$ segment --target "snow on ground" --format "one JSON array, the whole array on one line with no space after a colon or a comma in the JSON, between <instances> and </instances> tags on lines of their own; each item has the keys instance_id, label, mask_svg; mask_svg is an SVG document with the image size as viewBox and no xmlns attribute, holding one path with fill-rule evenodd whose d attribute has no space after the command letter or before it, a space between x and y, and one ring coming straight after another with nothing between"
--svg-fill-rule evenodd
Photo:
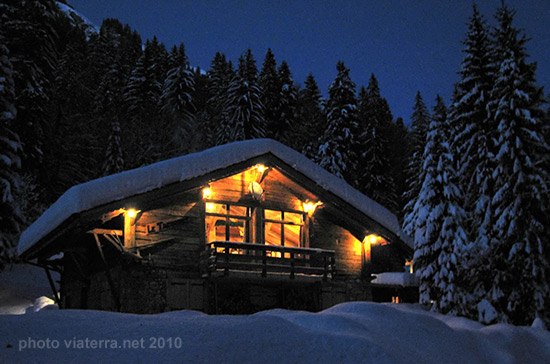
<instances>
[{"instance_id":1,"label":"snow on ground","mask_svg":"<svg viewBox=\"0 0 550 364\"><path fill-rule=\"evenodd\" d=\"M0 315L0 363L128 363L278 363L331 363L497 363L501 364L524 363L550 363L550 332L541 329L500 324L487 327L467 319L447 316L426 311L417 305L356 302L341 304L319 313L282 310L269 310L252 315L230 316L211 316L193 311L179 311L154 315L140 315L84 310L39 310L41 305L47 305L52 302L42 297L35 302L35 308L24 307L21 315L7 314ZM47 294L47 281L36 267L17 267L10 272L0 272L0 293L4 309L14 294L25 299L26 305L31 305L33 294Z\"/></svg>"},{"instance_id":2,"label":"snow on ground","mask_svg":"<svg viewBox=\"0 0 550 364\"><path fill-rule=\"evenodd\" d=\"M501 324L485 327L467 320L442 320L442 315L435 315L411 305L383 304L359 302L338 305L320 313L280 310L272 310L246 316L211 316L192 311L180 311L155 315L137 315L95 311L73 310L44 311L22 315L0 315L0 361L9 363L58 362L96 363L101 362L134 363L170 362L179 363L432 363L550 363L550 332L541 330Z\"/></svg>"}]
</instances>

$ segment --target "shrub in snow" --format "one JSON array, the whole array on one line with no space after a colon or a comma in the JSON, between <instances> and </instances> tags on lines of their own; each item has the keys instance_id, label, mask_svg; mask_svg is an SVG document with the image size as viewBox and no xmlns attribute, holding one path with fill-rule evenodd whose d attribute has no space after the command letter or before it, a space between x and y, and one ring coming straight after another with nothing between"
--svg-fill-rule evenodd
<instances>
[{"instance_id":1,"label":"shrub in snow","mask_svg":"<svg viewBox=\"0 0 550 364\"><path fill-rule=\"evenodd\" d=\"M482 301L478 303L477 307L478 313L478 321L485 324L491 324L497 321L499 315L493 306L487 300L483 299Z\"/></svg>"}]
</instances>

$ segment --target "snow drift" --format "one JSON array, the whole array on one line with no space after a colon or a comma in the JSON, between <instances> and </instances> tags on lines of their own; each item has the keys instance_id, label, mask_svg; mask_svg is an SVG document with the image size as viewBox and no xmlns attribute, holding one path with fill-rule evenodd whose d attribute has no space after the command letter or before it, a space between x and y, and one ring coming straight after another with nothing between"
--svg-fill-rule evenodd
<instances>
[{"instance_id":1,"label":"snow drift","mask_svg":"<svg viewBox=\"0 0 550 364\"><path fill-rule=\"evenodd\" d=\"M0 358L5 362L35 362L52 363L63 362L94 363L101 362L136 363L166 362L181 363L449 363L535 363L550 362L550 333L544 330L500 324L486 327L465 319L449 317L424 311L416 306L354 302L339 305L319 313L281 310L271 310L248 316L212 316L192 311L182 311L153 315L139 315L77 310L44 311L22 315L0 315Z\"/></svg>"}]
</instances>

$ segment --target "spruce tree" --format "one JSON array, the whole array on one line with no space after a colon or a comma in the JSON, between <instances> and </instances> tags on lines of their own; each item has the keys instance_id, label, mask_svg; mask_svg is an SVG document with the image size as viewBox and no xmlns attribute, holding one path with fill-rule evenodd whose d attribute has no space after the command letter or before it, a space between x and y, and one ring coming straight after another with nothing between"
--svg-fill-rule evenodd
<instances>
[{"instance_id":1,"label":"spruce tree","mask_svg":"<svg viewBox=\"0 0 550 364\"><path fill-rule=\"evenodd\" d=\"M429 123L431 117L420 93L418 91L415 98L415 103L413 107L413 113L411 117L411 155L407 172L408 189L405 194L405 202L403 228L407 234L413 235L414 231L411 223L412 221L410 216L413 210L414 202L417 198L420 192L424 178L423 165L423 154L425 149L426 139L426 135Z\"/></svg>"},{"instance_id":2,"label":"spruce tree","mask_svg":"<svg viewBox=\"0 0 550 364\"><path fill-rule=\"evenodd\" d=\"M290 69L287 63L283 60L278 70L278 77L280 81L280 99L279 120L277 133L274 135L274 139L277 140L286 145L296 147L301 147L293 143L292 136L294 133L294 127L296 123L297 113L298 91L294 83Z\"/></svg>"},{"instance_id":3,"label":"spruce tree","mask_svg":"<svg viewBox=\"0 0 550 364\"><path fill-rule=\"evenodd\" d=\"M4 39L0 34L0 168L0 271L10 261L13 254L12 248L14 247L17 234L20 232L23 221L23 217L14 197L18 187L21 162L20 158L21 150L21 146L18 135L14 133L12 129L14 120L16 119L17 111L15 105L15 87L13 77L13 68L9 59L9 50L4 44Z\"/></svg>"},{"instance_id":4,"label":"spruce tree","mask_svg":"<svg viewBox=\"0 0 550 364\"><path fill-rule=\"evenodd\" d=\"M304 89L300 90L298 94L298 109L297 124L295 130L295 135L293 139L296 140L295 149L299 150L310 159L314 159L319 147L319 141L326 128L326 120L323 111L323 102L320 90L315 80L314 76L310 73L306 78L304 85Z\"/></svg>"},{"instance_id":5,"label":"spruce tree","mask_svg":"<svg viewBox=\"0 0 550 364\"><path fill-rule=\"evenodd\" d=\"M258 82L262 92L261 100L264 107L264 114L266 125L266 136L270 138L277 139L277 135L279 134L280 125L281 93L281 81L277 69L277 64L273 53L271 49L268 49L263 62Z\"/></svg>"},{"instance_id":6,"label":"spruce tree","mask_svg":"<svg viewBox=\"0 0 550 364\"><path fill-rule=\"evenodd\" d=\"M208 146L212 146L216 145L218 132L217 132L224 124L225 109L227 102L228 91L231 81L235 75L231 62L226 60L226 55L217 52L210 65L210 69L207 73L208 77L207 92L208 90L207 113L207 125L205 125L205 141Z\"/></svg>"},{"instance_id":7,"label":"spruce tree","mask_svg":"<svg viewBox=\"0 0 550 364\"><path fill-rule=\"evenodd\" d=\"M122 140L123 149L126 154L125 162L128 168L133 168L148 164L163 159L162 146L165 145L157 140L164 136L163 132L166 128L167 123L160 109L160 100L164 78L163 71L167 66L168 55L163 45L154 38L146 42L145 49L134 68L130 77L123 97L126 105L126 110L125 118L121 120Z\"/></svg>"},{"instance_id":8,"label":"spruce tree","mask_svg":"<svg viewBox=\"0 0 550 364\"><path fill-rule=\"evenodd\" d=\"M3 3L0 7L0 17L1 21L0 32L4 38L3 44L9 49L10 59L13 69L13 76L15 97L14 104L17 110L17 115L11 130L18 135L23 150L22 159L22 168L32 174L37 181L49 174L44 164L44 127L50 122L51 108L50 96L58 54L57 44L58 38L55 28L55 24L61 13L53 0L30 0L28 1L11 1Z\"/></svg>"},{"instance_id":9,"label":"spruce tree","mask_svg":"<svg viewBox=\"0 0 550 364\"><path fill-rule=\"evenodd\" d=\"M357 178L360 190L366 195L372 198L392 211L396 212L396 198L393 179L391 175L392 170L389 161L389 133L393 118L386 100L381 97L377 79L372 73L366 90L363 86L359 94L358 121L360 130L358 148Z\"/></svg>"},{"instance_id":10,"label":"spruce tree","mask_svg":"<svg viewBox=\"0 0 550 364\"><path fill-rule=\"evenodd\" d=\"M192 98L195 89L193 72L190 69L183 43L180 46L172 50L170 57L170 68L163 86L161 98L162 107L171 122L168 129L173 131L166 134L173 134L173 137L166 136L173 142L164 144L174 144L173 148L168 147L163 149L172 149L170 156L183 154L188 152L194 136L201 136L197 131L197 126L195 122L194 113L195 109Z\"/></svg>"},{"instance_id":11,"label":"spruce tree","mask_svg":"<svg viewBox=\"0 0 550 364\"><path fill-rule=\"evenodd\" d=\"M103 164L103 175L105 176L121 172L124 170L124 160L121 146L120 137L120 126L118 121L113 121L111 129L111 133L108 138L105 158L105 162Z\"/></svg>"},{"instance_id":12,"label":"spruce tree","mask_svg":"<svg viewBox=\"0 0 550 364\"><path fill-rule=\"evenodd\" d=\"M258 86L258 73L251 50L249 49L239 59L239 64L236 76L232 80L229 87L224 107L224 113L222 125L218 130L217 144L223 144L234 141L252 139L265 137L265 122L261 100L261 92Z\"/></svg>"},{"instance_id":13,"label":"spruce tree","mask_svg":"<svg viewBox=\"0 0 550 364\"><path fill-rule=\"evenodd\" d=\"M429 125L423 159L421 188L418 197L414 200L412 211L409 217L414 236L415 246L414 261L416 274L420 279L420 303L429 304L433 301L432 308L445 313L449 312L455 314L459 312L461 304L461 293L457 284L460 257L467 241L463 228L465 215L459 204L461 200L461 193L456 184L457 176L453 166L453 162L449 144L450 132L450 125L446 119L446 110L442 99L438 96L434 110L434 116Z\"/></svg>"},{"instance_id":14,"label":"spruce tree","mask_svg":"<svg viewBox=\"0 0 550 364\"><path fill-rule=\"evenodd\" d=\"M488 253L480 266L485 279L481 282L485 298L499 315L497 320L522 325L530 324L537 315L549 319L544 307L548 305L549 289L547 278L549 229L548 208L548 172L541 163L548 155L550 148L543 134L542 88L536 87L535 74L535 64L528 63L525 49L526 37L512 25L515 12L503 5L497 10L496 17L498 24L493 35L495 43L494 59L496 67L495 84L491 92L488 110L498 129L498 136L494 158L495 170L494 194L491 201L493 214Z\"/></svg>"},{"instance_id":15,"label":"spruce tree","mask_svg":"<svg viewBox=\"0 0 550 364\"><path fill-rule=\"evenodd\" d=\"M353 186L357 186L357 182L355 178L355 172L356 156L349 145L356 145L357 141L357 110L355 94L355 84L351 79L349 75L349 69L345 67L344 62L340 61L337 64L337 75L330 87L326 110L327 126L320 140L316 160L321 166L337 176L344 179Z\"/></svg>"},{"instance_id":16,"label":"spruce tree","mask_svg":"<svg viewBox=\"0 0 550 364\"><path fill-rule=\"evenodd\" d=\"M460 73L461 79L455 86L454 102L451 108L450 120L454 130L453 153L455 160L455 164L459 172L461 190L466 191L464 205L467 209L468 219L468 233L476 243L475 250L481 253L488 245L488 233L490 222L490 201L492 197L493 185L492 176L494 167L490 164L494 151L494 141L496 137L496 127L493 122L488 116L486 106L489 98L489 94L493 84L494 68L491 58L491 46L488 32L485 26L485 21L474 5L473 14L469 23L466 38L463 42L465 55Z\"/></svg>"}]
</instances>

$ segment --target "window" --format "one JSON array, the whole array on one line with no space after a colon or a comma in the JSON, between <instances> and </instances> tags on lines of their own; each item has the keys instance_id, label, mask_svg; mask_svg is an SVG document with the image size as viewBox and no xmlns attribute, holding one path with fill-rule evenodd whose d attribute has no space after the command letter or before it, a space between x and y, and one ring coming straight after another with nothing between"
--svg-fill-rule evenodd
<instances>
[{"instance_id":1,"label":"window","mask_svg":"<svg viewBox=\"0 0 550 364\"><path fill-rule=\"evenodd\" d=\"M304 214L299 213L272 210L264 209L265 233L265 245L275 245L291 247L300 247L304 245L302 243L303 239Z\"/></svg>"},{"instance_id":2,"label":"window","mask_svg":"<svg viewBox=\"0 0 550 364\"><path fill-rule=\"evenodd\" d=\"M218 241L245 242L251 242L251 209L247 207L227 204L213 203L208 202L206 205L206 218L205 222L206 228L206 235L207 243Z\"/></svg>"}]
</instances>

